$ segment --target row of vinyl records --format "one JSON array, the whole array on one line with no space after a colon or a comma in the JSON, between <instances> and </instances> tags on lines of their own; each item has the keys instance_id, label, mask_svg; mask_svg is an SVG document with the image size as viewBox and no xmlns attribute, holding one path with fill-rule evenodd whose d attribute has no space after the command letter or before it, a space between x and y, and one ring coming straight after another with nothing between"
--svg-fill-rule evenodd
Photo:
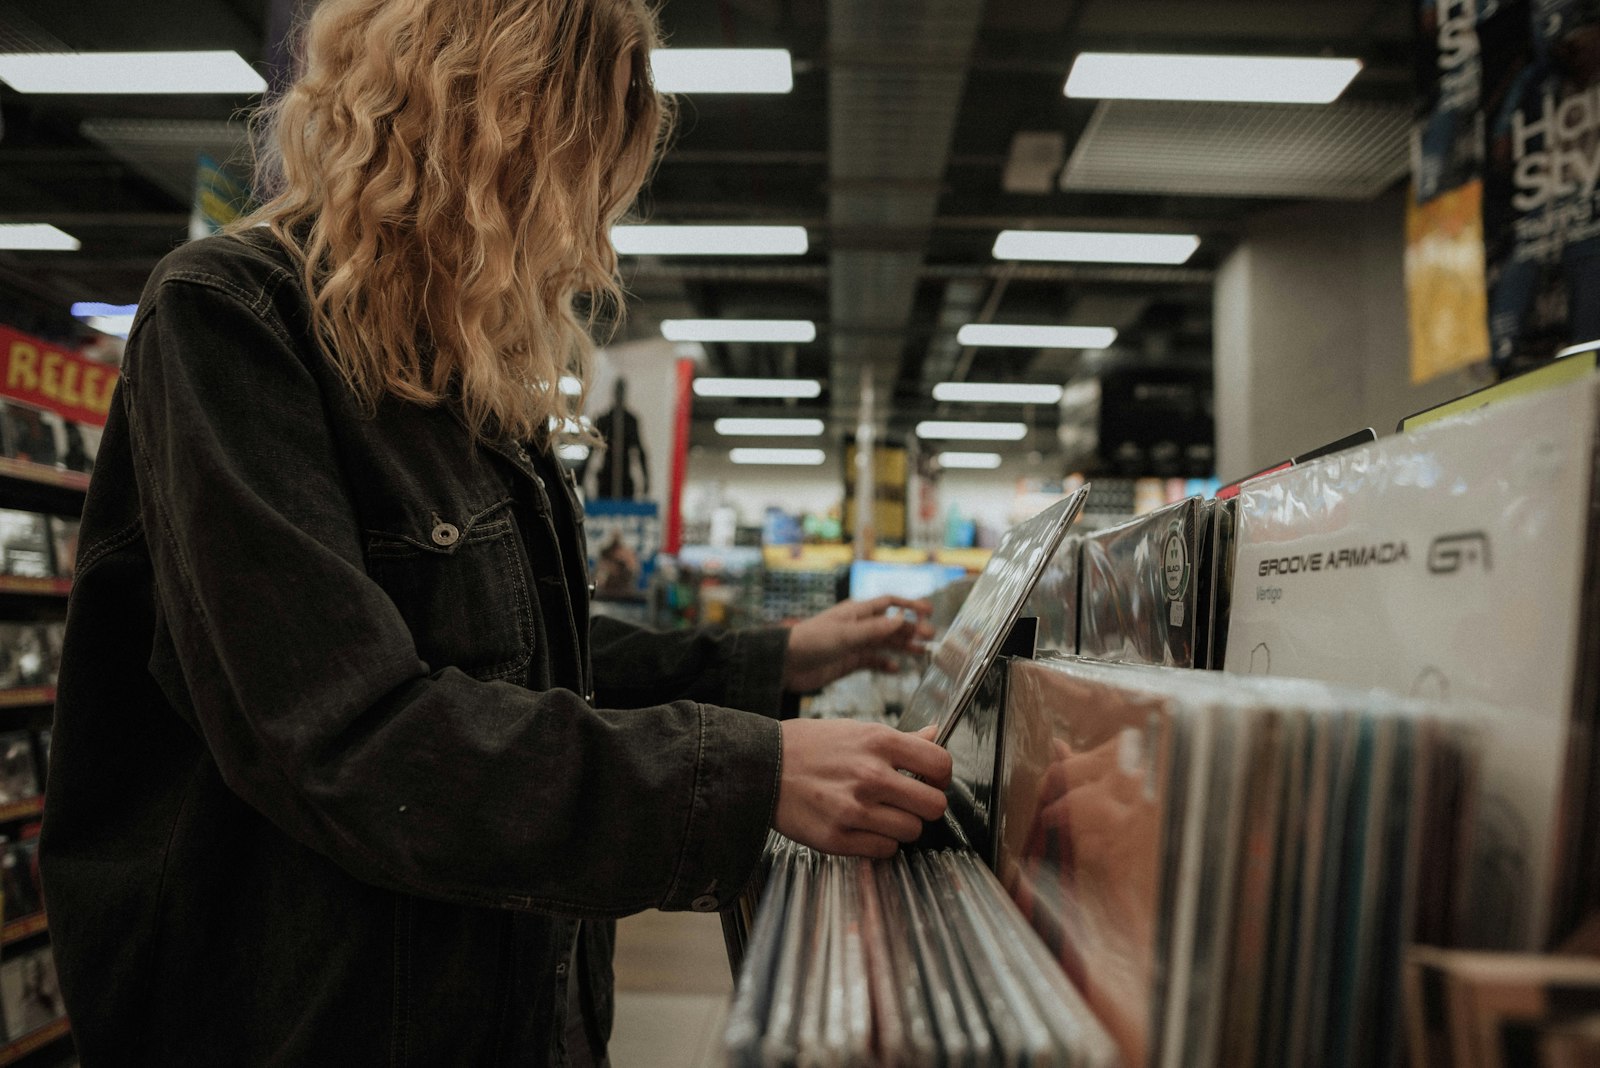
<instances>
[{"instance_id":1,"label":"row of vinyl records","mask_svg":"<svg viewBox=\"0 0 1600 1068\"><path fill-rule=\"evenodd\" d=\"M956 763L947 834L991 868L1052 958L1113 1040L1120 1065L1334 1066L1400 1063L1409 946L1547 952L1559 946L1600 907L1600 383L1593 376L1573 385L1503 402L1247 483L1234 501L1188 500L1114 529L1064 539L1034 520L1013 530L971 589L951 591L946 628L898 722L906 730L937 722ZM1415 1043L1416 1065L1546 1063L1533 1058L1438 1057L1438 1043ZM1570 1000L1539 1023L1581 1048L1586 1030L1556 1018L1576 1005L1600 1015L1600 1003ZM821 703L835 713L896 720L896 711ZM914 1062L880 1042L865 1063ZM1018 641L1017 617L1037 619L1037 642ZM801 1047L795 1063L835 1063ZM791 894L785 909L794 923L806 907Z\"/></svg>"},{"instance_id":2,"label":"row of vinyl records","mask_svg":"<svg viewBox=\"0 0 1600 1068\"><path fill-rule=\"evenodd\" d=\"M1461 918L1457 879L1471 840L1477 761L1473 734L1435 705L1291 680L1259 680L1065 659L1009 660L951 740L959 783L948 832L961 851L902 857L889 866L902 899L869 920L891 949L867 951L874 967L911 958L911 994L899 984L872 988L873 1021L866 1040L810 1005L860 952L829 943L859 938L865 919L839 909L825 875L783 874L796 864L826 873L830 868L791 846L777 847L748 950L736 916L727 921L731 954L745 957L727 1043L744 1064L1099 1065L1396 1065L1402 1047L1401 964L1406 940L1445 941ZM977 990L980 1017L932 1013L932 1046L883 1021L880 1001L894 994L888 1013L907 1013L906 1003L962 1001L966 989ZM779 982L768 943L784 932L801 941L802 980ZM795 1012L824 1015L792 1039ZM837 870L880 873L866 862L834 861ZM921 945L956 940L941 960Z\"/></svg>"}]
</instances>

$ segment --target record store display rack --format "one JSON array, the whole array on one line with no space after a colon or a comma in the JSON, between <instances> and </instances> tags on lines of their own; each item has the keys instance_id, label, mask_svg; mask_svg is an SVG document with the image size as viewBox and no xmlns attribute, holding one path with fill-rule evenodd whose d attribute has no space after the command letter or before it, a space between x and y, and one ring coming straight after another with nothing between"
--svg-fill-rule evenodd
<instances>
[{"instance_id":1,"label":"record store display rack","mask_svg":"<svg viewBox=\"0 0 1600 1068\"><path fill-rule=\"evenodd\" d=\"M738 984L725 1042L732 1065L1368 1066L1600 1065L1600 594L1600 378L1516 398L1249 481L1227 500L1189 500L1110 530L1070 537L1071 499L1011 532L945 625L915 692L898 707L851 709L911 730L934 724L956 767L946 819L888 863L826 858L774 835L760 876L723 925Z\"/></svg>"},{"instance_id":2,"label":"record store display rack","mask_svg":"<svg viewBox=\"0 0 1600 1068\"><path fill-rule=\"evenodd\" d=\"M37 854L39 823L43 812L57 674L66 609L76 562L78 523L89 481L89 473L54 462L55 453L38 456L20 451L17 412L34 413L6 401L0 408L0 440L7 442L0 460L0 916L0 1065L53 1066L74 1063L70 1030L55 975L46 911L39 883Z\"/></svg>"}]
</instances>

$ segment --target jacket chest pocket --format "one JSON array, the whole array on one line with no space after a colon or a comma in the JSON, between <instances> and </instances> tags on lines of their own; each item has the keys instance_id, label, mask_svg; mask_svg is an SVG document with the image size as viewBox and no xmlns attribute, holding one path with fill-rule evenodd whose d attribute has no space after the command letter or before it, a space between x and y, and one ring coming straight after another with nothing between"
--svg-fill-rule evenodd
<instances>
[{"instance_id":1,"label":"jacket chest pocket","mask_svg":"<svg viewBox=\"0 0 1600 1068\"><path fill-rule=\"evenodd\" d=\"M470 516L441 507L399 529L366 532L368 573L392 598L413 634L419 654L433 672L451 666L477 678L521 681L526 675L535 645L535 615L510 500L503 500Z\"/></svg>"}]
</instances>

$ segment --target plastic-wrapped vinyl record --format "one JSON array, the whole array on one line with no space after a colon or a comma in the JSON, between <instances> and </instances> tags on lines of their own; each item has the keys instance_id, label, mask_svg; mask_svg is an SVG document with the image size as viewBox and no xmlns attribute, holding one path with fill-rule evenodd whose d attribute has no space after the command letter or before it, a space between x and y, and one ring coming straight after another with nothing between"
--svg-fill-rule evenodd
<instances>
[{"instance_id":1,"label":"plastic-wrapped vinyl record","mask_svg":"<svg viewBox=\"0 0 1600 1068\"><path fill-rule=\"evenodd\" d=\"M834 892L836 869L827 856L817 858L815 883L812 893L815 903L815 912L808 926L807 940L811 945L800 993L800 1012L795 1061L797 1068L831 1068L833 1062L827 1052L829 1011L842 1000L832 989L837 973L833 954L837 912L837 900Z\"/></svg>"},{"instance_id":2,"label":"plastic-wrapped vinyl record","mask_svg":"<svg viewBox=\"0 0 1600 1068\"><path fill-rule=\"evenodd\" d=\"M1174 942L1168 956L1168 968L1179 980L1170 984L1162 1061L1169 1068L1209 1068L1216 1041L1225 956L1223 936L1233 901L1233 864L1239 832L1243 776L1239 774L1238 737L1249 713L1224 707L1210 707L1196 716L1199 737L1192 767L1183 863L1178 876L1181 889Z\"/></svg>"},{"instance_id":3,"label":"plastic-wrapped vinyl record","mask_svg":"<svg viewBox=\"0 0 1600 1068\"><path fill-rule=\"evenodd\" d=\"M1376 913L1368 960L1362 969L1356 1003L1356 1015L1349 1028L1353 1039L1346 1061L1346 1065L1395 1068L1402 1043L1400 974L1405 944L1409 941L1409 926L1405 919L1411 914L1416 875L1415 866L1419 803L1417 756L1422 720L1399 716L1396 723L1396 751L1389 788L1387 814L1382 831L1382 863L1386 878L1380 879L1374 907Z\"/></svg>"},{"instance_id":4,"label":"plastic-wrapped vinyl record","mask_svg":"<svg viewBox=\"0 0 1600 1068\"><path fill-rule=\"evenodd\" d=\"M975 1065L1003 1063L1003 1050L1007 1048L991 1029L978 992L971 977L962 948L955 940L955 930L932 885L928 868L922 855L913 853L909 859L910 874L920 902L929 920L927 928L933 955L930 976L937 973L949 985L964 1030L972 1044Z\"/></svg>"},{"instance_id":5,"label":"plastic-wrapped vinyl record","mask_svg":"<svg viewBox=\"0 0 1600 1068\"><path fill-rule=\"evenodd\" d=\"M868 916L874 907L881 918L878 941L868 940L869 966L874 979L890 986L886 992L874 986L879 1059L886 1068L942 1068L946 1064L923 985L913 934L895 879L894 862L878 861L862 870L870 885Z\"/></svg>"},{"instance_id":6,"label":"plastic-wrapped vinyl record","mask_svg":"<svg viewBox=\"0 0 1600 1068\"><path fill-rule=\"evenodd\" d=\"M1035 986L1037 978L1014 936L997 929L990 906L983 899L995 892L991 878L972 853L945 850L929 857L934 871L941 881L941 892L948 909L959 917L958 926L965 926L963 937L975 979L981 966L991 971L994 985L1016 1019L1023 1043L1021 1063L1044 1068L1064 1068L1071 1063L1069 1048L1047 1021L1052 1012L1061 1013L1063 1006L1051 1006ZM986 999L986 1008L994 1004L981 979L978 984Z\"/></svg>"},{"instance_id":7,"label":"plastic-wrapped vinyl record","mask_svg":"<svg viewBox=\"0 0 1600 1068\"><path fill-rule=\"evenodd\" d=\"M1254 1068L1268 965L1271 919L1275 902L1276 857L1279 851L1282 797L1290 757L1291 713L1276 712L1262 717L1249 739L1245 765L1244 820L1235 877L1235 909L1228 938L1223 1017L1216 1052L1217 1063L1232 1068Z\"/></svg>"},{"instance_id":8,"label":"plastic-wrapped vinyl record","mask_svg":"<svg viewBox=\"0 0 1600 1068\"><path fill-rule=\"evenodd\" d=\"M791 906L790 888L794 878L793 852L781 847L773 856L763 895L762 907L748 941L743 965L740 971L738 989L731 1005L724 1040L731 1068L758 1068L761 1060L761 1041L767 1022L776 980L788 912Z\"/></svg>"},{"instance_id":9,"label":"plastic-wrapped vinyl record","mask_svg":"<svg viewBox=\"0 0 1600 1068\"><path fill-rule=\"evenodd\" d=\"M840 1018L843 1026L841 1049L844 1056L839 1063L851 1065L868 1065L871 1061L872 1023L872 995L867 972L863 904L860 892L859 871L870 869L868 862L860 858L836 858L837 868L836 876L837 892L841 905L841 954L838 959L843 1002Z\"/></svg>"},{"instance_id":10,"label":"plastic-wrapped vinyl record","mask_svg":"<svg viewBox=\"0 0 1600 1068\"><path fill-rule=\"evenodd\" d=\"M1384 874L1385 838L1399 723L1394 715L1368 714L1362 718L1361 747L1349 804L1345 847L1341 862L1336 925L1331 944L1334 949L1325 1000L1327 1016L1323 1044L1327 1066L1348 1066L1355 1037L1352 1031L1366 993L1365 973L1371 966L1380 914L1377 879Z\"/></svg>"},{"instance_id":11,"label":"plastic-wrapped vinyl record","mask_svg":"<svg viewBox=\"0 0 1600 1068\"><path fill-rule=\"evenodd\" d=\"M1307 716L1299 719L1292 725L1279 847L1274 879L1275 891L1269 936L1268 968L1259 1018L1262 1024L1257 1063L1263 1066L1285 1065L1292 1039L1292 1023L1305 870L1304 859L1310 843L1314 807L1311 796L1322 773L1318 768L1326 760L1327 734L1324 717Z\"/></svg>"},{"instance_id":12,"label":"plastic-wrapped vinyl record","mask_svg":"<svg viewBox=\"0 0 1600 1068\"><path fill-rule=\"evenodd\" d=\"M893 888L904 911L911 944L911 960L916 971L921 975L941 1054L940 1063L951 1068L977 1068L989 1064L992 1045L986 1029L977 1035L970 1031L953 982L947 976L948 968L936 943L932 928L937 921L931 914L913 876L905 854L901 852L892 861Z\"/></svg>"},{"instance_id":13,"label":"plastic-wrapped vinyl record","mask_svg":"<svg viewBox=\"0 0 1600 1068\"><path fill-rule=\"evenodd\" d=\"M795 1063L798 1048L801 1002L815 936L815 860L808 850L796 849L792 861L792 874L789 888L790 904L779 933L778 956L774 972L768 1021L761 1042L761 1068L787 1068Z\"/></svg>"},{"instance_id":14,"label":"plastic-wrapped vinyl record","mask_svg":"<svg viewBox=\"0 0 1600 1068\"><path fill-rule=\"evenodd\" d=\"M1002 948L974 914L964 876L953 868L945 851L921 854L925 878L941 909L954 946L971 977L994 1038L1001 1063L1026 1068L1043 1068L1054 1063L1052 1039Z\"/></svg>"},{"instance_id":15,"label":"plastic-wrapped vinyl record","mask_svg":"<svg viewBox=\"0 0 1600 1068\"><path fill-rule=\"evenodd\" d=\"M1062 1049L1069 1055L1066 1063L1079 1068L1113 1068L1120 1062L1115 1044L1040 940L1029 928L1026 920L991 873L971 854L954 853L951 860L965 870L973 900L986 917L993 936L1006 946L1021 973L1025 986Z\"/></svg>"}]
</instances>

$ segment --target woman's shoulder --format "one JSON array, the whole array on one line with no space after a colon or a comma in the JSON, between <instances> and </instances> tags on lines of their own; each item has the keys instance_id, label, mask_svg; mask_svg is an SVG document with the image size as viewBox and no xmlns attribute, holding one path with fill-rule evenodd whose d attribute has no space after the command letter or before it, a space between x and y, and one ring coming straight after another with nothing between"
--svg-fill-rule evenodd
<instances>
[{"instance_id":1,"label":"woman's shoulder","mask_svg":"<svg viewBox=\"0 0 1600 1068\"><path fill-rule=\"evenodd\" d=\"M186 243L167 255L157 266L147 287L147 295L153 295L161 287L174 282L188 282L208 286L229 294L251 307L263 309L272 301L277 290L285 284L298 285L293 260L271 231L263 226L241 232L220 234Z\"/></svg>"}]
</instances>

